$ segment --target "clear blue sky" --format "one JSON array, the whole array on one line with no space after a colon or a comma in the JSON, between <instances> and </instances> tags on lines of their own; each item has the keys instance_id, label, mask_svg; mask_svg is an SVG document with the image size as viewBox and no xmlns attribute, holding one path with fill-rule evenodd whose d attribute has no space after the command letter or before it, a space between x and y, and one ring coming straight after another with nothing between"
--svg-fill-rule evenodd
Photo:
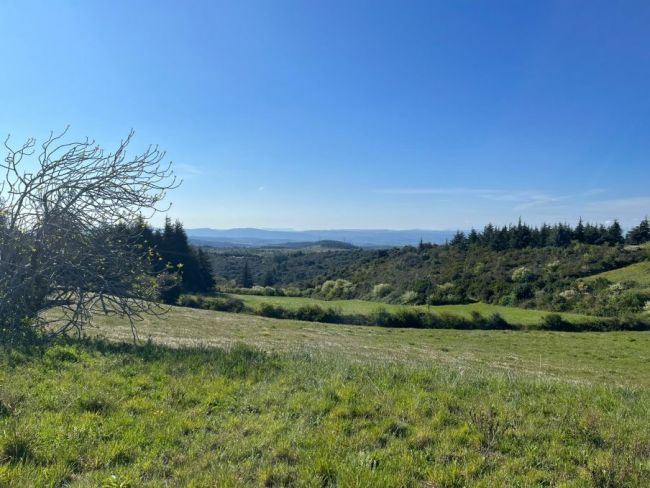
<instances>
[{"instance_id":1,"label":"clear blue sky","mask_svg":"<svg viewBox=\"0 0 650 488\"><path fill-rule=\"evenodd\" d=\"M20 139L32 135L40 138L70 123L72 136L91 136L110 147L133 127L137 133L136 146L154 142L165 148L185 183L169 196L174 205L171 215L182 219L188 227L353 228L463 228L515 221L519 216L530 222L585 219L602 222L617 218L629 226L650 212L650 1L624 1L422 1L227 1L35 1L8 0L1 3L0 133Z\"/></svg>"}]
</instances>

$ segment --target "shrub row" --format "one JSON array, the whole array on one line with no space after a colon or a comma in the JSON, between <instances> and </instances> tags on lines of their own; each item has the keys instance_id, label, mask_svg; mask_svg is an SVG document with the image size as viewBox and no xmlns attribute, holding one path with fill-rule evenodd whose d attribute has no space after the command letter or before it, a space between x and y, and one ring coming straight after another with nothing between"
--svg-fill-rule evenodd
<instances>
[{"instance_id":1,"label":"shrub row","mask_svg":"<svg viewBox=\"0 0 650 488\"><path fill-rule=\"evenodd\" d=\"M263 303L257 308L247 308L243 301L229 296L212 296L182 295L177 302L179 306L237 313L247 313L271 318L351 325L366 325L388 327L415 328L476 329L494 330L517 329L522 327L508 323L498 314L487 317L475 312L468 318L453 314L425 312L414 308L404 307L392 313L383 307L379 307L368 315L360 314L343 314L340 309L332 307L322 307L316 304L303 306L293 309L267 303Z\"/></svg>"},{"instance_id":2,"label":"shrub row","mask_svg":"<svg viewBox=\"0 0 650 488\"><path fill-rule=\"evenodd\" d=\"M584 332L588 331L595 332L622 331L639 331L650 330L650 321L640 316L632 315L621 317L608 317L604 318L596 317L589 322L581 323L574 323L567 321L559 314L552 313L545 316L542 323L539 328L542 330L546 330L574 332Z\"/></svg>"},{"instance_id":3,"label":"shrub row","mask_svg":"<svg viewBox=\"0 0 650 488\"><path fill-rule=\"evenodd\" d=\"M293 309L288 309L281 306L266 304L262 304L254 313L268 317L283 319L298 320L340 324L406 328L451 329L474 329L495 330L518 329L522 327L508 323L498 314L486 317L478 313L473 313L471 319L452 314L427 312L412 308L404 307L392 313L383 307L379 307L368 315L360 314L344 314L338 309L331 307L324 308L317 305L308 305Z\"/></svg>"},{"instance_id":4,"label":"shrub row","mask_svg":"<svg viewBox=\"0 0 650 488\"><path fill-rule=\"evenodd\" d=\"M243 301L232 297L226 296L207 297L198 295L181 295L176 303L180 306L193 308L236 313L244 312L245 308L245 305Z\"/></svg>"},{"instance_id":5,"label":"shrub row","mask_svg":"<svg viewBox=\"0 0 650 488\"><path fill-rule=\"evenodd\" d=\"M631 331L650 330L650 321L640 316L632 315L620 318L594 318L591 322L575 323L565 320L560 314L552 313L546 315L538 327L530 327L519 324L508 323L498 312L487 317L474 310L469 318L454 314L429 312L411 307L404 307L392 312L380 306L369 314L343 314L339 308L319 306L315 304L307 305L294 309L263 302L258 308L247 307L242 300L228 296L220 296L210 297L190 295L182 295L177 302L181 306L227 312L252 314L272 318L338 324L407 328L479 330L520 330L534 328L552 331Z\"/></svg>"}]
</instances>

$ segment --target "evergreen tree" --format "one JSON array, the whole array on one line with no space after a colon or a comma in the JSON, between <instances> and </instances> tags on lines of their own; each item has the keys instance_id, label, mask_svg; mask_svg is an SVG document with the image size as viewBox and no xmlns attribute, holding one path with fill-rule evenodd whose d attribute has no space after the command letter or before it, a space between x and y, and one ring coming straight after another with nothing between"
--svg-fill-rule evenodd
<instances>
[{"instance_id":1,"label":"evergreen tree","mask_svg":"<svg viewBox=\"0 0 650 488\"><path fill-rule=\"evenodd\" d=\"M265 286L274 286L276 282L276 279L275 274L273 269L269 268L265 273L262 280L262 285Z\"/></svg>"},{"instance_id":2,"label":"evergreen tree","mask_svg":"<svg viewBox=\"0 0 650 488\"><path fill-rule=\"evenodd\" d=\"M548 224L544 223L539 230L537 237L537 245L540 247L545 247L551 245L551 237L552 229Z\"/></svg>"},{"instance_id":3,"label":"evergreen tree","mask_svg":"<svg viewBox=\"0 0 650 488\"><path fill-rule=\"evenodd\" d=\"M587 223L584 230L584 242L588 244L595 244L599 242L600 236L600 232L597 226L593 225L594 224Z\"/></svg>"},{"instance_id":4,"label":"evergreen tree","mask_svg":"<svg viewBox=\"0 0 650 488\"><path fill-rule=\"evenodd\" d=\"M579 242L581 243L585 243L585 237L586 239L585 232L585 226L584 226L582 218L580 218L578 223L574 231L574 239Z\"/></svg>"},{"instance_id":5,"label":"evergreen tree","mask_svg":"<svg viewBox=\"0 0 650 488\"><path fill-rule=\"evenodd\" d=\"M485 227L481 237L482 244L488 247L492 248L495 237L495 227L491 224L487 224Z\"/></svg>"},{"instance_id":6,"label":"evergreen tree","mask_svg":"<svg viewBox=\"0 0 650 488\"><path fill-rule=\"evenodd\" d=\"M491 245L492 249L499 251L508 249L510 243L508 227L504 226L500 230L496 230L494 238Z\"/></svg>"},{"instance_id":7,"label":"evergreen tree","mask_svg":"<svg viewBox=\"0 0 650 488\"><path fill-rule=\"evenodd\" d=\"M464 245L466 240L464 232L460 231L457 231L452 239L450 244L453 246L458 246L460 247Z\"/></svg>"},{"instance_id":8,"label":"evergreen tree","mask_svg":"<svg viewBox=\"0 0 650 488\"><path fill-rule=\"evenodd\" d=\"M198 283L201 291L205 292L212 291L216 284L212 264L206 252L205 253L200 247L197 254L197 258L199 266L199 279Z\"/></svg>"},{"instance_id":9,"label":"evergreen tree","mask_svg":"<svg viewBox=\"0 0 650 488\"><path fill-rule=\"evenodd\" d=\"M570 245L572 237L573 232L570 226L566 224L556 224L553 230L554 238L554 245L558 247L565 247Z\"/></svg>"},{"instance_id":10,"label":"evergreen tree","mask_svg":"<svg viewBox=\"0 0 650 488\"><path fill-rule=\"evenodd\" d=\"M174 303L181 292L211 292L215 284L210 260L201 250L197 250L190 245L187 235L181 222L177 220L173 225L170 218L166 217L163 229L154 231L149 227L140 232L142 236L140 244L151 248L151 260L153 269L157 271L168 270L179 274L180 279L178 285L168 289L162 299L168 303Z\"/></svg>"},{"instance_id":11,"label":"evergreen tree","mask_svg":"<svg viewBox=\"0 0 650 488\"><path fill-rule=\"evenodd\" d=\"M523 224L521 218L520 218L516 227L512 227L509 229L510 239L510 248L520 249L531 246L531 231L529 227L525 224Z\"/></svg>"},{"instance_id":12,"label":"evergreen tree","mask_svg":"<svg viewBox=\"0 0 650 488\"><path fill-rule=\"evenodd\" d=\"M247 259L244 263L244 268L243 266L242 273L240 283L240 285L244 288L250 288L254 285L252 275L250 271L248 262Z\"/></svg>"},{"instance_id":13,"label":"evergreen tree","mask_svg":"<svg viewBox=\"0 0 650 488\"><path fill-rule=\"evenodd\" d=\"M468 236L468 240L470 244L474 245L479 243L480 241L480 236L478 232L473 228L472 228Z\"/></svg>"},{"instance_id":14,"label":"evergreen tree","mask_svg":"<svg viewBox=\"0 0 650 488\"><path fill-rule=\"evenodd\" d=\"M634 244L636 245L645 243L650 241L650 222L647 216L639 225L633 228L628 232L626 240L629 244Z\"/></svg>"},{"instance_id":15,"label":"evergreen tree","mask_svg":"<svg viewBox=\"0 0 650 488\"><path fill-rule=\"evenodd\" d=\"M607 243L612 244L610 245L622 244L624 241L622 228L617 220L613 220L615 221L607 228L606 235L606 239Z\"/></svg>"}]
</instances>

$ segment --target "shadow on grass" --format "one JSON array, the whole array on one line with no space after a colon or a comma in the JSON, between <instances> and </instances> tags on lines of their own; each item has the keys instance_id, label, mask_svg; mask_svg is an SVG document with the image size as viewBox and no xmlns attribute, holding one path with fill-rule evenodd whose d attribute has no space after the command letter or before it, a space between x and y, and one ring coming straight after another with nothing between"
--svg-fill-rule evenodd
<instances>
[{"instance_id":1,"label":"shadow on grass","mask_svg":"<svg viewBox=\"0 0 650 488\"><path fill-rule=\"evenodd\" d=\"M209 367L219 371L228 376L235 377L267 375L280 370L283 359L280 355L266 352L251 346L239 343L226 348L203 347L197 346L178 348L153 343L149 341L137 343L114 342L103 338L87 338L77 339L62 337L52 341L27 344L0 345L0 358L4 357L7 365L11 367L31 361L44 361L54 366L85 361L97 355L121 357L123 361L135 360L145 363L163 362L177 369L189 370Z\"/></svg>"}]
</instances>

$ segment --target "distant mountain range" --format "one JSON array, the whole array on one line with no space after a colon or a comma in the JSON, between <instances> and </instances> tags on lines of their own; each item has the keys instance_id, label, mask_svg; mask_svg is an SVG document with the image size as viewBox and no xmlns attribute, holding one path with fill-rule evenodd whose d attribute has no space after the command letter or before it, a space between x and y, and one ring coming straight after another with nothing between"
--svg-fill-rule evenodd
<instances>
[{"instance_id":1,"label":"distant mountain range","mask_svg":"<svg viewBox=\"0 0 650 488\"><path fill-rule=\"evenodd\" d=\"M455 231L443 230L390 230L374 229L366 230L354 229L332 230L308 230L304 231L286 230L271 230L251 228L219 229L198 228L186 230L188 235L193 244L218 247L248 247L277 246L285 244L296 244L315 243L321 241L329 241L332 248L331 241L338 241L350 245L362 247L391 247L409 245L417 245L421 240L425 242L441 244L453 237Z\"/></svg>"}]
</instances>

